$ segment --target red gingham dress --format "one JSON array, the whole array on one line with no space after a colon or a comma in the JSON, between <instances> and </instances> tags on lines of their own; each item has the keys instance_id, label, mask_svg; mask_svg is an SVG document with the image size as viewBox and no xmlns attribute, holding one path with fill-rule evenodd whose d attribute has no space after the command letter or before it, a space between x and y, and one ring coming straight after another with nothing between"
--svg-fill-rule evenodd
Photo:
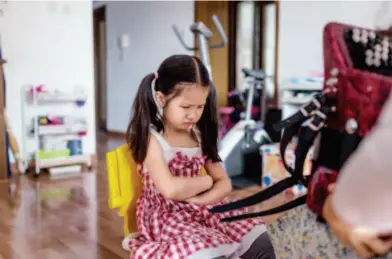
<instances>
[{"instance_id":1,"label":"red gingham dress","mask_svg":"<svg viewBox=\"0 0 392 259\"><path fill-rule=\"evenodd\" d=\"M145 167L141 164L137 167L143 182L143 188L142 193L137 203L137 215L138 233L134 233L125 240L132 252L131 258L138 259L169 259L198 258L207 259L222 256L229 258L237 258L247 251L254 240L266 230L264 222L258 218L226 223L219 222L220 218L245 212L244 210L222 214L209 214L208 209L216 205L203 206L189 203L165 199L156 188ZM199 147L195 153L195 148L171 148L161 135L153 131L164 149L170 171L176 176L193 177L199 175L204 164L205 160ZM189 153L200 154L189 157Z\"/></svg>"}]
</instances>

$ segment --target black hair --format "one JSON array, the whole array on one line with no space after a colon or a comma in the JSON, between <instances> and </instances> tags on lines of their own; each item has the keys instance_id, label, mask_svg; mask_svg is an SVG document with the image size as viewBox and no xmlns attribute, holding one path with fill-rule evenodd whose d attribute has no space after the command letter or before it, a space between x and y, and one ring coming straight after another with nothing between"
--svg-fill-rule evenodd
<instances>
[{"instance_id":1,"label":"black hair","mask_svg":"<svg viewBox=\"0 0 392 259\"><path fill-rule=\"evenodd\" d=\"M209 87L209 92L203 112L200 119L197 124L201 137L201 143L203 155L213 162L221 162L218 152L218 118L216 102L216 91L209 74L208 70L198 57L187 55L174 55L167 58L162 62L157 71L158 77L155 82L155 90L159 91L165 95L174 94L178 94L178 90L175 85L189 83L199 85L203 87ZM157 107L154 102L151 85L155 77L155 73L150 73L143 78L137 92L132 109L131 119L127 129L126 138L134 159L138 163L142 163L146 156L149 140L149 128L151 124L155 127L157 131L163 131L164 127L163 122L158 114Z\"/></svg>"}]
</instances>

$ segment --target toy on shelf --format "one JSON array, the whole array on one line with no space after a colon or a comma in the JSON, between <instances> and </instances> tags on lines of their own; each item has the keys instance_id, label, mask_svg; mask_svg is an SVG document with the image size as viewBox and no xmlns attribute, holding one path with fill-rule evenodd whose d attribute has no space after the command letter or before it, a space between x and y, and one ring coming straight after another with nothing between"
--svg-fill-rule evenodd
<instances>
[{"instance_id":1,"label":"toy on shelf","mask_svg":"<svg viewBox=\"0 0 392 259\"><path fill-rule=\"evenodd\" d=\"M67 93L57 90L50 91L46 89L44 85L39 85L37 86L29 89L27 97L27 101L32 102L33 102L34 99L38 104L48 103L69 102L75 102L76 105L80 107L84 105L86 101L87 96L81 91L76 89L73 93Z\"/></svg>"},{"instance_id":2,"label":"toy on shelf","mask_svg":"<svg viewBox=\"0 0 392 259\"><path fill-rule=\"evenodd\" d=\"M86 118L83 117L71 116L42 115L38 117L38 126L34 127L35 123L33 118L30 128L29 126L29 131L30 135L35 135L35 129L36 127L40 136L48 135L71 134L76 134L79 136L84 136L87 134L87 130L88 126Z\"/></svg>"},{"instance_id":3,"label":"toy on shelf","mask_svg":"<svg viewBox=\"0 0 392 259\"><path fill-rule=\"evenodd\" d=\"M22 112L24 156L23 157L25 168L34 168L35 176L39 175L41 169L48 169L52 172L54 167L71 166L77 164L86 164L90 169L92 164L90 155L84 154L83 149L84 138L88 132L88 117L83 113L87 97L81 90L76 89L69 94L59 90L49 90L43 85L39 85L34 87L30 86L22 89L24 98L22 98ZM33 147L27 148L28 142L33 143Z\"/></svg>"}]
</instances>

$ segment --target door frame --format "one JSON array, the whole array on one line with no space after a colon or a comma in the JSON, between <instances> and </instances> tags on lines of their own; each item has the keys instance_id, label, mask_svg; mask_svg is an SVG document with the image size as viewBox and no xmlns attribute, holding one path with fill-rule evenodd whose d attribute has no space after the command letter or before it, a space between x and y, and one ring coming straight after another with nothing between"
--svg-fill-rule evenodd
<instances>
[{"instance_id":1,"label":"door frame","mask_svg":"<svg viewBox=\"0 0 392 259\"><path fill-rule=\"evenodd\" d=\"M105 103L102 103L101 96L103 94L102 87L105 87L107 89L107 84L106 77L107 73L106 62L106 47L104 52L104 56L101 56L100 50L102 46L106 46L106 35L104 35L104 42L101 42L102 37L101 32L99 28L101 22L104 22L106 25L106 4L98 7L93 10L93 20L94 58L94 65L95 87L95 105L96 127L100 130L107 131L107 117L106 115L104 121L101 117L101 107L103 106L107 109L107 90L106 93ZM102 78L102 71L105 75L104 80Z\"/></svg>"},{"instance_id":2,"label":"door frame","mask_svg":"<svg viewBox=\"0 0 392 259\"><path fill-rule=\"evenodd\" d=\"M3 80L4 76L3 72L3 65L6 61L0 58L0 99L1 103L0 108L0 180L3 180L8 178L8 164L7 157L8 159L7 152L8 152L7 147L7 143L6 139L7 137L5 119L5 112L4 105L5 105L3 101L5 97L5 94Z\"/></svg>"}]
</instances>

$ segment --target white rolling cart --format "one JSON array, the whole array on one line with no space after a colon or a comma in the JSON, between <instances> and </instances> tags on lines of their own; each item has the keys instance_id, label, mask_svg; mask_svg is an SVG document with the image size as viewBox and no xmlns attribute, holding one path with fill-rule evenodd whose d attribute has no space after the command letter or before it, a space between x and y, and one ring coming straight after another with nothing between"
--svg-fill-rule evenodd
<instances>
[{"instance_id":1,"label":"white rolling cart","mask_svg":"<svg viewBox=\"0 0 392 259\"><path fill-rule=\"evenodd\" d=\"M26 173L30 169L34 169L34 176L38 176L42 169L49 169L51 174L69 173L84 164L91 168L92 163L90 154L84 154L83 149L84 140L88 130L88 119L85 113L85 105L87 98L86 94L77 88L68 92L49 89L42 85L39 86L27 86L22 88L22 134L23 156L24 167Z\"/></svg>"},{"instance_id":2,"label":"white rolling cart","mask_svg":"<svg viewBox=\"0 0 392 259\"><path fill-rule=\"evenodd\" d=\"M312 97L316 94L322 92L323 82L323 78L292 78L281 83L281 87L280 92L281 97L282 119L286 118L297 112L300 107L305 104L311 101Z\"/></svg>"}]
</instances>

